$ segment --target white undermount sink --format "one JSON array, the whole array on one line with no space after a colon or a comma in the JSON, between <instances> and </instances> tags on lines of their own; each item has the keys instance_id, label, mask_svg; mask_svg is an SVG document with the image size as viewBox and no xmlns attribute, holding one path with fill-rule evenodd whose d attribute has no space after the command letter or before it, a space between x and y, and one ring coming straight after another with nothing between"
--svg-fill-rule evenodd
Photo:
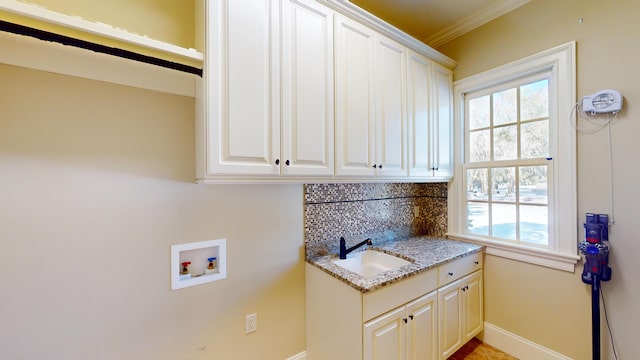
<instances>
[{"instance_id":1,"label":"white undermount sink","mask_svg":"<svg viewBox=\"0 0 640 360\"><path fill-rule=\"evenodd\" d=\"M364 277L373 277L383 272L394 270L406 265L411 264L411 262L401 258L378 251L372 250L367 250L347 255L347 259L337 259L331 260L337 265Z\"/></svg>"}]
</instances>

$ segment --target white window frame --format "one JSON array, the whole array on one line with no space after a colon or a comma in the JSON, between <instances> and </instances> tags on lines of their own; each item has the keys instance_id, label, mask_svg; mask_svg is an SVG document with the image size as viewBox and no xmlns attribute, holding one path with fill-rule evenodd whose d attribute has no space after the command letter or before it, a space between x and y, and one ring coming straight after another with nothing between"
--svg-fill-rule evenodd
<instances>
[{"instance_id":1,"label":"white window frame","mask_svg":"<svg viewBox=\"0 0 640 360\"><path fill-rule=\"evenodd\" d=\"M570 118L576 115L572 111L576 97L576 43L573 41L553 48L472 76L454 82L454 141L455 145L454 158L454 177L449 187L448 202L448 237L485 244L487 254L503 257L572 272L580 258L577 253L578 234L576 156L576 130L570 125L576 120ZM464 233L466 223L463 164L465 151L465 131L464 94L477 91L542 72L549 72L549 101L550 157L554 158L551 166L555 177L554 190L548 201L553 203L554 213L549 215L550 232L555 241L546 249L472 236Z\"/></svg>"}]
</instances>

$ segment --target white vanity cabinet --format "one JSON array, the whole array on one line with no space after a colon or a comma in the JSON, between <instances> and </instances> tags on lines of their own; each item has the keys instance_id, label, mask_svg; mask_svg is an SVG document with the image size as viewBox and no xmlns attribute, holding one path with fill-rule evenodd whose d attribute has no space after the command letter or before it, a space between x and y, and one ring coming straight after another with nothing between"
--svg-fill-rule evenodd
<instances>
[{"instance_id":1,"label":"white vanity cabinet","mask_svg":"<svg viewBox=\"0 0 640 360\"><path fill-rule=\"evenodd\" d=\"M406 161L406 64L407 48L400 44L344 16L336 16L336 41L336 176L357 177L383 176L388 177L407 177Z\"/></svg>"},{"instance_id":2,"label":"white vanity cabinet","mask_svg":"<svg viewBox=\"0 0 640 360\"><path fill-rule=\"evenodd\" d=\"M407 70L408 74L407 81L409 164L409 176L445 180L451 179L453 175L453 143L452 138L453 134L452 89L452 71L409 49Z\"/></svg>"},{"instance_id":3,"label":"white vanity cabinet","mask_svg":"<svg viewBox=\"0 0 640 360\"><path fill-rule=\"evenodd\" d=\"M197 176L199 180L214 179L218 176L253 177L265 178L283 176L333 176L333 12L312 0L221 0L206 3L205 62L203 85L199 108L197 132Z\"/></svg>"},{"instance_id":4,"label":"white vanity cabinet","mask_svg":"<svg viewBox=\"0 0 640 360\"><path fill-rule=\"evenodd\" d=\"M482 258L480 253L456 260L439 268L439 287L438 291L439 319L439 338L440 360L445 360L483 329L483 285Z\"/></svg>"},{"instance_id":5,"label":"white vanity cabinet","mask_svg":"<svg viewBox=\"0 0 640 360\"><path fill-rule=\"evenodd\" d=\"M365 323L363 327L363 359L369 360L378 359L415 359L434 360L438 359L437 325L437 291L432 292L417 299L404 306L400 307Z\"/></svg>"},{"instance_id":6,"label":"white vanity cabinet","mask_svg":"<svg viewBox=\"0 0 640 360\"><path fill-rule=\"evenodd\" d=\"M482 253L474 253L370 292L363 293L311 264L306 263L307 355L310 360L335 359L421 359L438 360L446 358L483 329L482 295Z\"/></svg>"}]
</instances>

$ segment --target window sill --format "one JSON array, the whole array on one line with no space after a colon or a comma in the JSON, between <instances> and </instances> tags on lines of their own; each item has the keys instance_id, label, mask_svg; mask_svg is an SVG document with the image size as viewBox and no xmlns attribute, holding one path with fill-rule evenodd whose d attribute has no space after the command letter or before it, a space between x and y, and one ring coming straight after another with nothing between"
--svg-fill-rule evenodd
<instances>
[{"instance_id":1,"label":"window sill","mask_svg":"<svg viewBox=\"0 0 640 360\"><path fill-rule=\"evenodd\" d=\"M486 253L492 255L551 268L571 272L575 272L575 265L580 261L581 257L575 254L566 254L556 253L545 250L531 248L503 243L496 241L484 239L466 235L448 233L446 237L456 240L460 240L474 243L486 246Z\"/></svg>"}]
</instances>

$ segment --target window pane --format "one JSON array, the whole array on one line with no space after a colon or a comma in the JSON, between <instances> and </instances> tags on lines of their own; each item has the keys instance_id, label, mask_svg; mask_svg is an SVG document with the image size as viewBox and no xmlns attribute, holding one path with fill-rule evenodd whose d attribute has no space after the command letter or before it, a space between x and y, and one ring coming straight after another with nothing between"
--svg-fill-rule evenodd
<instances>
[{"instance_id":1,"label":"window pane","mask_svg":"<svg viewBox=\"0 0 640 360\"><path fill-rule=\"evenodd\" d=\"M494 160L510 160L517 159L517 126L514 125L510 126L505 126L497 128L494 128Z\"/></svg>"},{"instance_id":2,"label":"window pane","mask_svg":"<svg viewBox=\"0 0 640 360\"><path fill-rule=\"evenodd\" d=\"M519 198L521 203L540 204L548 204L547 179L547 166L523 166L519 168Z\"/></svg>"},{"instance_id":3,"label":"window pane","mask_svg":"<svg viewBox=\"0 0 640 360\"><path fill-rule=\"evenodd\" d=\"M549 117L549 103L548 84L548 80L544 79L533 83L521 86L520 90L521 94L520 96L521 108L521 119L522 121L531 119Z\"/></svg>"},{"instance_id":4,"label":"window pane","mask_svg":"<svg viewBox=\"0 0 640 360\"><path fill-rule=\"evenodd\" d=\"M502 201L515 202L516 197L515 194L515 167L506 167L504 168L493 168L491 174L491 179L492 201Z\"/></svg>"},{"instance_id":5,"label":"window pane","mask_svg":"<svg viewBox=\"0 0 640 360\"><path fill-rule=\"evenodd\" d=\"M470 157L469 161L472 162L482 161L486 161L490 160L490 141L489 130L481 130L469 133L470 139L470 145L469 149L470 153L469 155Z\"/></svg>"},{"instance_id":6,"label":"window pane","mask_svg":"<svg viewBox=\"0 0 640 360\"><path fill-rule=\"evenodd\" d=\"M469 202L467 205L467 232L476 234L485 235L489 235L488 207L488 203L480 203Z\"/></svg>"},{"instance_id":7,"label":"window pane","mask_svg":"<svg viewBox=\"0 0 640 360\"><path fill-rule=\"evenodd\" d=\"M512 123L517 121L517 90L514 88L493 94L493 125Z\"/></svg>"},{"instance_id":8,"label":"window pane","mask_svg":"<svg viewBox=\"0 0 640 360\"><path fill-rule=\"evenodd\" d=\"M492 235L495 237L505 238L507 239L516 240L516 206L509 204L494 204L492 206Z\"/></svg>"},{"instance_id":9,"label":"window pane","mask_svg":"<svg viewBox=\"0 0 640 360\"><path fill-rule=\"evenodd\" d=\"M470 200L488 200L488 190L489 186L488 179L488 171L485 167L480 169L467 169L467 198Z\"/></svg>"},{"instance_id":10,"label":"window pane","mask_svg":"<svg viewBox=\"0 0 640 360\"><path fill-rule=\"evenodd\" d=\"M520 208L520 240L526 242L545 245L548 245L548 208L545 206L532 206L522 205Z\"/></svg>"},{"instance_id":11,"label":"window pane","mask_svg":"<svg viewBox=\"0 0 640 360\"><path fill-rule=\"evenodd\" d=\"M468 104L469 116L469 129L472 130L474 129L488 127L490 123L490 99L489 95L487 95L482 97L474 99L469 100Z\"/></svg>"},{"instance_id":12,"label":"window pane","mask_svg":"<svg viewBox=\"0 0 640 360\"><path fill-rule=\"evenodd\" d=\"M549 137L548 120L542 120L529 123L525 123L521 125L521 158L526 159L548 157L549 155L549 143L548 141Z\"/></svg>"}]
</instances>

